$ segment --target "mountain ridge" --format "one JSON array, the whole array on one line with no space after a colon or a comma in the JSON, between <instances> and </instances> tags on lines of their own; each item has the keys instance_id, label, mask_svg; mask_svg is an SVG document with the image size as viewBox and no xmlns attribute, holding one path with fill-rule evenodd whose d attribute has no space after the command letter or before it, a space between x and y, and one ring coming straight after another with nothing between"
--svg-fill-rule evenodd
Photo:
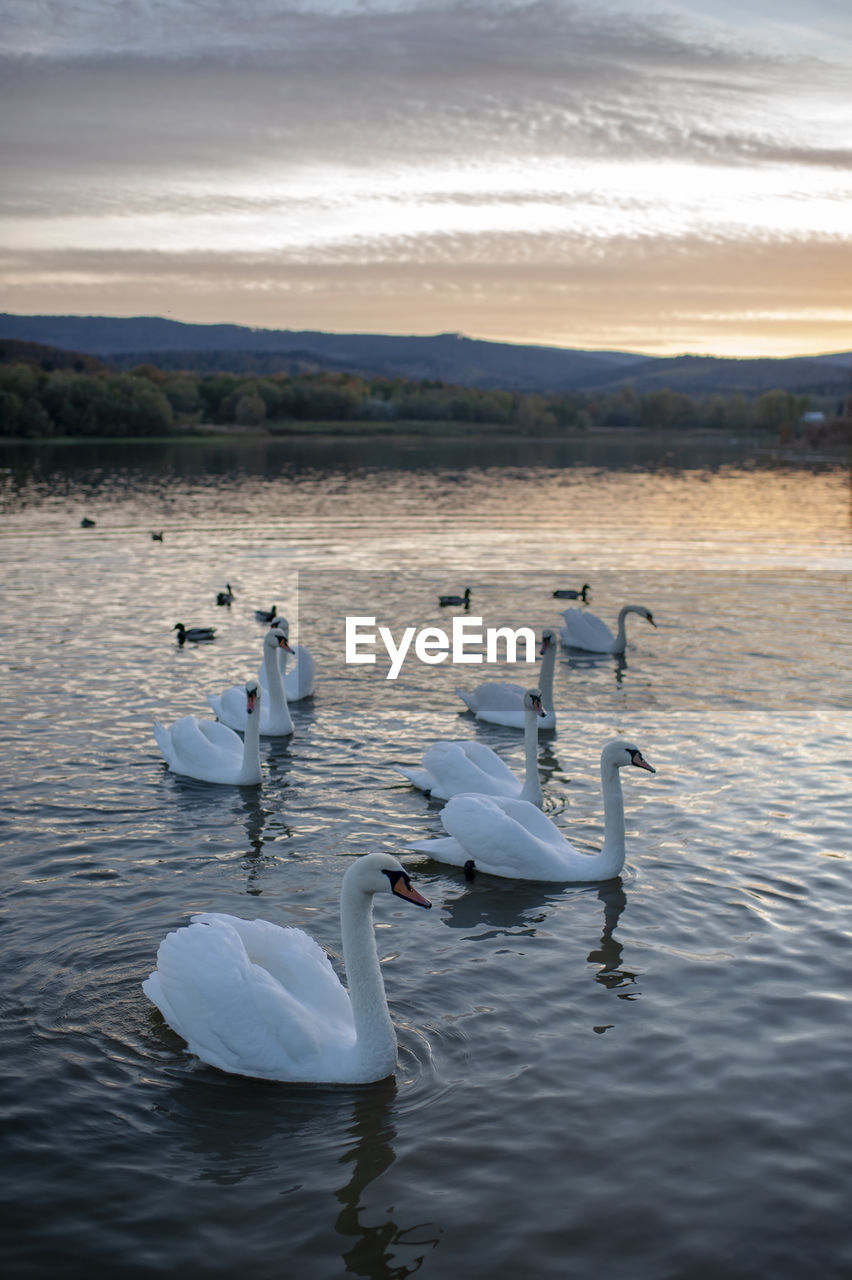
<instances>
[{"instance_id":1,"label":"mountain ridge","mask_svg":"<svg viewBox=\"0 0 852 1280\"><path fill-rule=\"evenodd\" d=\"M666 388L690 394L756 394L776 388L827 395L846 395L852 373L852 352L782 358L743 358L685 355L664 358L617 350L599 351L526 344L497 343L453 333L419 336L276 330L229 324L197 325L160 317L28 316L1 313L0 338L30 341L91 355L122 369L148 363L203 372L226 371L233 367L263 375L316 368L367 375L438 381L464 386L524 392L612 391L629 384L639 393Z\"/></svg>"}]
</instances>

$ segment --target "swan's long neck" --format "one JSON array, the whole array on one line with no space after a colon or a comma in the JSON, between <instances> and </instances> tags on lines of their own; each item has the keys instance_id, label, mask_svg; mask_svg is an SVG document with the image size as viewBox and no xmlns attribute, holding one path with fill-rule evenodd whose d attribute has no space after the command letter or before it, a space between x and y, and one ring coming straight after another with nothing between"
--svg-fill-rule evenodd
<instances>
[{"instance_id":1,"label":"swan's long neck","mask_svg":"<svg viewBox=\"0 0 852 1280\"><path fill-rule=\"evenodd\" d=\"M260 709L259 704L252 713L247 715L243 743L243 760L239 775L238 782L253 784L260 780L261 769L260 756Z\"/></svg>"},{"instance_id":2,"label":"swan's long neck","mask_svg":"<svg viewBox=\"0 0 852 1280\"><path fill-rule=\"evenodd\" d=\"M525 780L519 798L536 805L541 808L543 804L543 797L540 784L538 769L538 713L534 707L526 707L525 712L524 734L525 752Z\"/></svg>"},{"instance_id":3,"label":"swan's long neck","mask_svg":"<svg viewBox=\"0 0 852 1280\"><path fill-rule=\"evenodd\" d=\"M275 647L267 646L264 652L264 661L269 702L269 717L277 722L282 721L292 731L292 722L289 711L284 684L284 672L286 668L287 652L276 645ZM278 655L280 650L281 657L280 662Z\"/></svg>"},{"instance_id":4,"label":"swan's long neck","mask_svg":"<svg viewBox=\"0 0 852 1280\"><path fill-rule=\"evenodd\" d=\"M397 1042L390 1016L376 946L372 914L372 894L362 892L347 873L343 881L341 896L341 927L344 961L356 1032L356 1051L366 1079L379 1079L391 1074L395 1069L397 1054Z\"/></svg>"},{"instance_id":5,"label":"swan's long neck","mask_svg":"<svg viewBox=\"0 0 852 1280\"><path fill-rule=\"evenodd\" d=\"M621 654L625 652L626 646L626 616L632 612L638 612L635 606L627 605L621 608L618 617L617 635L613 645L612 652L615 654Z\"/></svg>"},{"instance_id":6,"label":"swan's long neck","mask_svg":"<svg viewBox=\"0 0 852 1280\"><path fill-rule=\"evenodd\" d=\"M542 702L545 710L551 711L553 707L553 684L557 645L555 641L550 642L542 659L539 676L539 686L542 696Z\"/></svg>"},{"instance_id":7,"label":"swan's long neck","mask_svg":"<svg viewBox=\"0 0 852 1280\"><path fill-rule=\"evenodd\" d=\"M612 762L602 761L601 768L601 777L605 822L604 842L601 852L598 856L601 878L611 878L620 874L624 864L626 853L625 826L623 797L619 770Z\"/></svg>"}]
</instances>

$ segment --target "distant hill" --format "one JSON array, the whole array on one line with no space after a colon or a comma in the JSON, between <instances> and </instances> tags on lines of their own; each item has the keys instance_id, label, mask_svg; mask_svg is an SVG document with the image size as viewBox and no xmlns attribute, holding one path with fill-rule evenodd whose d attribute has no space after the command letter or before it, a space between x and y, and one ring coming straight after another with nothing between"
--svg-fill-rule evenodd
<instances>
[{"instance_id":1,"label":"distant hill","mask_svg":"<svg viewBox=\"0 0 852 1280\"><path fill-rule=\"evenodd\" d=\"M71 351L35 342L4 338L0 338L0 364L27 363L36 364L42 369L49 372L58 369L72 369L77 372L95 372L105 368L103 362L90 355L75 351Z\"/></svg>"},{"instance_id":2,"label":"distant hill","mask_svg":"<svg viewBox=\"0 0 852 1280\"><path fill-rule=\"evenodd\" d=\"M1 314L0 339L42 344L95 356L121 369L148 362L167 369L183 368L197 372L230 371L238 373L302 373L325 369L379 376L438 381L471 387L545 393L615 389L629 382L639 393L665 387L692 395L741 393L748 396L773 388L827 395L848 395L852 370L852 352L816 357L735 360L687 355L663 359L622 351L592 351L480 341L451 333L428 336L405 336L257 329L236 325L192 325L157 317L27 316Z\"/></svg>"}]
</instances>

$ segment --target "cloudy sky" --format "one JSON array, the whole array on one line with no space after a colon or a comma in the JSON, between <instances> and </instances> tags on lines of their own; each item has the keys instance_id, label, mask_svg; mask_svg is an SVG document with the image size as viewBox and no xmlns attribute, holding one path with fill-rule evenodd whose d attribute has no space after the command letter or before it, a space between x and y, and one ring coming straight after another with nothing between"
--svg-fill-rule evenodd
<instances>
[{"instance_id":1,"label":"cloudy sky","mask_svg":"<svg viewBox=\"0 0 852 1280\"><path fill-rule=\"evenodd\" d=\"M479 338L654 353L801 354L852 348L852 4L842 0L350 0L0 0L0 309L11 312L165 316L191 322L235 322L263 327L404 333L456 331Z\"/></svg>"}]
</instances>

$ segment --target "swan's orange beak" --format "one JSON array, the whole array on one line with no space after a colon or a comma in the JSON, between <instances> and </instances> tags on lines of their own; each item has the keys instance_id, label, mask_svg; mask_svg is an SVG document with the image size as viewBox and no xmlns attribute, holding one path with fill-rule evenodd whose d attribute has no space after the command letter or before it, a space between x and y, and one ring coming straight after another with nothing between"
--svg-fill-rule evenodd
<instances>
[{"instance_id":1,"label":"swan's orange beak","mask_svg":"<svg viewBox=\"0 0 852 1280\"><path fill-rule=\"evenodd\" d=\"M391 882L392 892L396 895L416 905L429 909L432 904L413 887L407 874L403 872L386 872Z\"/></svg>"},{"instance_id":2,"label":"swan's orange beak","mask_svg":"<svg viewBox=\"0 0 852 1280\"><path fill-rule=\"evenodd\" d=\"M655 768L648 763L639 751L637 751L632 754L631 761L632 764L637 767L643 768L652 773L656 772Z\"/></svg>"},{"instance_id":3,"label":"swan's orange beak","mask_svg":"<svg viewBox=\"0 0 852 1280\"><path fill-rule=\"evenodd\" d=\"M286 637L281 637L279 640L279 647L283 648L287 653L293 654L294 652L289 643Z\"/></svg>"},{"instance_id":4,"label":"swan's orange beak","mask_svg":"<svg viewBox=\"0 0 852 1280\"><path fill-rule=\"evenodd\" d=\"M257 696L256 692L247 692L247 713L252 714L256 708Z\"/></svg>"}]
</instances>

